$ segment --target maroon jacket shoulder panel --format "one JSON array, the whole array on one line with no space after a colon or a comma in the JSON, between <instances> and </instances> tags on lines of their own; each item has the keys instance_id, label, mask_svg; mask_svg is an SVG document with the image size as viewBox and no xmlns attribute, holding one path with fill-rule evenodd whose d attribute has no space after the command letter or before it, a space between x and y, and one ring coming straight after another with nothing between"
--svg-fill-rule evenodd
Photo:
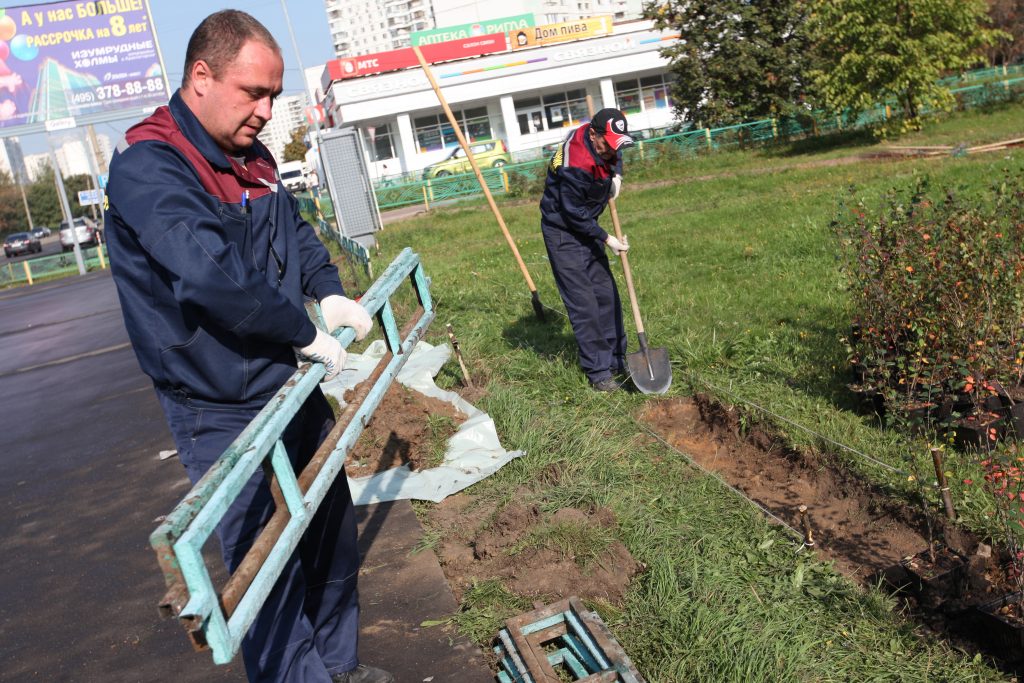
<instances>
[{"instance_id":1,"label":"maroon jacket shoulder panel","mask_svg":"<svg viewBox=\"0 0 1024 683\"><path fill-rule=\"evenodd\" d=\"M212 196L225 203L239 204L243 192L248 190L250 201L271 193L271 187L277 183L276 168L273 163L252 152L247 157L245 167L225 154L225 159L231 166L226 168L214 166L184 134L167 106L161 106L151 115L128 130L124 136L129 145L145 141L165 142L175 148L188 160L205 190Z\"/></svg>"},{"instance_id":2,"label":"maroon jacket shoulder panel","mask_svg":"<svg viewBox=\"0 0 1024 683\"><path fill-rule=\"evenodd\" d=\"M565 165L571 168L577 168L587 173L596 180L603 180L608 178L612 175L610 167L597 158L591 150L585 139L590 125L582 125L576 129L566 144Z\"/></svg>"}]
</instances>

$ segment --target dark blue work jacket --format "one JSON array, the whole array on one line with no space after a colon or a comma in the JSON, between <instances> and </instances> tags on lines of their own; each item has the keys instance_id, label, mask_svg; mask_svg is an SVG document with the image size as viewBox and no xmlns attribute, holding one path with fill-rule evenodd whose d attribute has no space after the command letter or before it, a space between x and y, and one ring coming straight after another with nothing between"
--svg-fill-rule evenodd
<instances>
[{"instance_id":1,"label":"dark blue work jacket","mask_svg":"<svg viewBox=\"0 0 1024 683\"><path fill-rule=\"evenodd\" d=\"M336 268L312 227L299 216L297 202L282 188L272 156L258 140L240 159L230 158L211 138L177 92L169 103L129 130L111 162L105 232L127 331L143 371L161 388L208 402L249 405L267 400L293 373L297 365L292 347L311 344L316 332L304 309L304 296L322 300L326 295L343 293Z\"/></svg>"},{"instance_id":2,"label":"dark blue work jacket","mask_svg":"<svg viewBox=\"0 0 1024 683\"><path fill-rule=\"evenodd\" d=\"M540 205L543 226L560 228L603 243L609 235L600 227L597 220L609 202L612 189L612 176L622 172L621 154L617 153L615 162L606 162L595 152L588 136L589 124L579 127L568 136L552 157L548 165L545 188Z\"/></svg>"}]
</instances>

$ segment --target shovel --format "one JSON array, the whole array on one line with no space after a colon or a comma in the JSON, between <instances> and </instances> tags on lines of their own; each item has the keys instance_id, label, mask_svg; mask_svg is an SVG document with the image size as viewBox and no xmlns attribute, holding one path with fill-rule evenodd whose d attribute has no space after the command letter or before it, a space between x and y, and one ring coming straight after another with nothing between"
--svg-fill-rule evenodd
<instances>
[{"instance_id":1,"label":"shovel","mask_svg":"<svg viewBox=\"0 0 1024 683\"><path fill-rule=\"evenodd\" d=\"M644 394L664 394L670 387L672 380L672 373L666 347L649 348L636 296L627 254L623 252L620 254L634 320L636 325L640 351L626 354L626 364L633 383ZM610 200L609 205L617 239L621 242L623 238L614 200Z\"/></svg>"}]
</instances>

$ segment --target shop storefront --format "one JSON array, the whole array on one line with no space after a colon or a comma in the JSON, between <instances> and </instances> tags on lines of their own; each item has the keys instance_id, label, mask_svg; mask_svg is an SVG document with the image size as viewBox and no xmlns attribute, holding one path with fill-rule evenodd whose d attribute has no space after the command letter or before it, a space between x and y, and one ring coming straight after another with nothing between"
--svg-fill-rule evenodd
<instances>
[{"instance_id":1,"label":"shop storefront","mask_svg":"<svg viewBox=\"0 0 1024 683\"><path fill-rule=\"evenodd\" d=\"M516 159L539 154L544 146L562 139L567 131L588 119L586 97L590 94L596 107L615 106L627 113L632 131L667 128L674 120L666 62L658 50L679 37L654 30L650 22L632 22L615 26L613 35L533 48L501 52L433 64L433 72L468 141L500 139ZM455 134L423 72L417 68L352 78L331 79L329 67L325 73L326 95L324 105L336 126L355 126L360 130L371 171L377 177L416 172L446 157L457 143Z\"/></svg>"}]
</instances>

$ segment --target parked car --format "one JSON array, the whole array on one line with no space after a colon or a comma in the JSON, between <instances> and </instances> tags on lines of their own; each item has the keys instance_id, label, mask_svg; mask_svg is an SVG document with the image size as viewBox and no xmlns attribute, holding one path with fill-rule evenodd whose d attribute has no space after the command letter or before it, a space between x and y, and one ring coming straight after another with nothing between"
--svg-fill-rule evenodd
<instances>
[{"instance_id":1,"label":"parked car","mask_svg":"<svg viewBox=\"0 0 1024 683\"><path fill-rule=\"evenodd\" d=\"M40 239L42 238L51 236L52 231L49 227L41 226L36 226L31 232L33 236Z\"/></svg>"},{"instance_id":2,"label":"parked car","mask_svg":"<svg viewBox=\"0 0 1024 683\"><path fill-rule=\"evenodd\" d=\"M510 163L510 158L503 140L474 141L470 147L479 167L483 169L500 167ZM423 178L427 179L472 172L472 166L460 145L454 149L444 160L426 167L423 172Z\"/></svg>"},{"instance_id":3,"label":"parked car","mask_svg":"<svg viewBox=\"0 0 1024 683\"><path fill-rule=\"evenodd\" d=\"M89 247L98 245L102 239L102 233L91 219L84 217L78 217L73 220L78 241L81 247ZM74 244L75 240L71 230L66 221L62 221L60 228L60 240L62 251L66 252L74 249Z\"/></svg>"},{"instance_id":4,"label":"parked car","mask_svg":"<svg viewBox=\"0 0 1024 683\"><path fill-rule=\"evenodd\" d=\"M3 246L6 257L27 253L38 253L42 251L42 247L40 241L30 233L26 232L11 233L4 241Z\"/></svg>"}]
</instances>

